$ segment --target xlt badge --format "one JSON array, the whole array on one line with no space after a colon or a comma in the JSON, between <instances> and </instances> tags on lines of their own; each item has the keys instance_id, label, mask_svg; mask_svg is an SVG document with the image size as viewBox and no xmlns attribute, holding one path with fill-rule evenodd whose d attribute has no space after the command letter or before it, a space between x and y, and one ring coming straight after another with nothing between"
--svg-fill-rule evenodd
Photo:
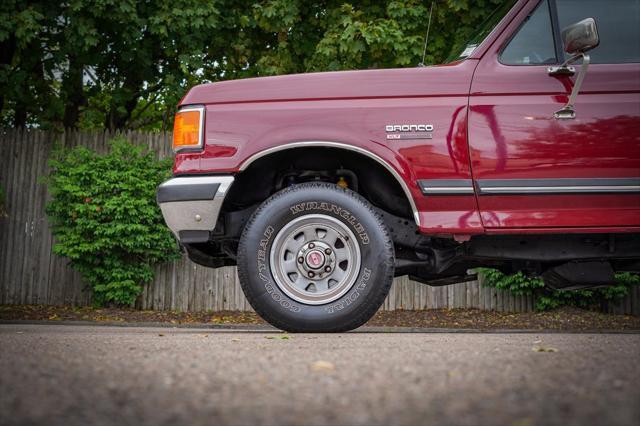
<instances>
[{"instance_id":1,"label":"xlt badge","mask_svg":"<svg viewBox=\"0 0 640 426\"><path fill-rule=\"evenodd\" d=\"M420 139L432 139L432 133L435 127L431 124L399 124L395 125L386 125L385 128L388 140L397 140Z\"/></svg>"}]
</instances>

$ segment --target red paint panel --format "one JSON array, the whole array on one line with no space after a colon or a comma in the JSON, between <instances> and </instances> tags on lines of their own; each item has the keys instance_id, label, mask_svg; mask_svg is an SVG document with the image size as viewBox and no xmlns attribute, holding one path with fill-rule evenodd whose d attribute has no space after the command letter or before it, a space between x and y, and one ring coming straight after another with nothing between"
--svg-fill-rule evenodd
<instances>
[{"instance_id":1,"label":"red paint panel","mask_svg":"<svg viewBox=\"0 0 640 426\"><path fill-rule=\"evenodd\" d=\"M373 153L395 169L408 186L421 217L421 229L425 232L474 233L483 231L474 195L448 197L423 195L415 182L419 179L471 179L469 155L466 143L467 125L467 102L472 73L477 62L471 60L454 65L422 68L310 74L219 83L196 87L184 98L183 103L206 103L205 150L200 156L199 173L236 173L249 158L264 150L296 142L315 141L335 142L355 146ZM433 124L432 139L388 140L385 126L391 124ZM192 173L191 154L178 154L176 173Z\"/></svg>"},{"instance_id":2,"label":"red paint panel","mask_svg":"<svg viewBox=\"0 0 640 426\"><path fill-rule=\"evenodd\" d=\"M558 227L536 228L487 228L485 231L486 234L490 234L499 235L497 234L512 235L529 234L533 235L542 234L587 234L592 233L596 234L609 233L613 234L622 233L636 233L640 232L640 227L628 226L622 227Z\"/></svg>"},{"instance_id":3,"label":"red paint panel","mask_svg":"<svg viewBox=\"0 0 640 426\"><path fill-rule=\"evenodd\" d=\"M545 66L506 66L499 63L498 54L512 30L516 29L530 8L528 4L482 58L475 72L470 96L469 141L474 179L640 178L640 64L599 64L590 66L575 105L576 118L572 120L557 120L552 115L567 102L576 77L549 77ZM640 194L567 194L563 195L479 195L478 200L484 226L489 228L602 227L640 226Z\"/></svg>"},{"instance_id":4,"label":"red paint panel","mask_svg":"<svg viewBox=\"0 0 640 426\"><path fill-rule=\"evenodd\" d=\"M175 156L173 169L173 173L176 175L194 174L203 173L200 167L200 162L201 152L178 152Z\"/></svg>"},{"instance_id":5,"label":"red paint panel","mask_svg":"<svg viewBox=\"0 0 640 426\"><path fill-rule=\"evenodd\" d=\"M475 67L475 61L464 61L460 63L427 67L311 73L233 80L201 85L192 88L181 101L180 105L195 104L206 104L311 100L344 99L400 98L468 95L470 77Z\"/></svg>"},{"instance_id":6,"label":"red paint panel","mask_svg":"<svg viewBox=\"0 0 640 426\"><path fill-rule=\"evenodd\" d=\"M583 227L614 226L618 223L628 226L640 226L640 197L636 194L611 194L607 195L566 194L562 195L489 195L479 197L482 208L482 221L487 228L552 227Z\"/></svg>"}]
</instances>

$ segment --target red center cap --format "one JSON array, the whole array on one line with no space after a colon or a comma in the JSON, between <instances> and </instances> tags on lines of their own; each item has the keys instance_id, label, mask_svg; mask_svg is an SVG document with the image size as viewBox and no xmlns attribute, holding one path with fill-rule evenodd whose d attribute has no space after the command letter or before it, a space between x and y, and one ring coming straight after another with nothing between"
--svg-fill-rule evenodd
<instances>
[{"instance_id":1,"label":"red center cap","mask_svg":"<svg viewBox=\"0 0 640 426\"><path fill-rule=\"evenodd\" d=\"M318 268L322 266L324 262L324 254L319 251L314 250L314 251L309 252L306 257L306 263L312 268Z\"/></svg>"}]
</instances>

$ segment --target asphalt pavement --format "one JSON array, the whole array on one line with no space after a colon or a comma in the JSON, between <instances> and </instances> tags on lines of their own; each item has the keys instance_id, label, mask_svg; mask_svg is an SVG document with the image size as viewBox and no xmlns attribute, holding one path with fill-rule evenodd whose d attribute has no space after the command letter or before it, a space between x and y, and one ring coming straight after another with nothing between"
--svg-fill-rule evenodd
<instances>
[{"instance_id":1,"label":"asphalt pavement","mask_svg":"<svg viewBox=\"0 0 640 426\"><path fill-rule=\"evenodd\" d=\"M389 333L303 334L289 335L263 329L222 330L62 325L0 324L0 425L256 425L376 425L635 425L640 424L640 334L432 333Z\"/></svg>"}]
</instances>

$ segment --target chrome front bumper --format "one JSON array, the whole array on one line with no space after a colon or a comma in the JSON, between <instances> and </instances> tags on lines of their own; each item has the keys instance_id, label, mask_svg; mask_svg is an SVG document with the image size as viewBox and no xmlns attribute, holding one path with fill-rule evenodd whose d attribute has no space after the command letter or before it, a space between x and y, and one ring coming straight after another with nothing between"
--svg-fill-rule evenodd
<instances>
[{"instance_id":1,"label":"chrome front bumper","mask_svg":"<svg viewBox=\"0 0 640 426\"><path fill-rule=\"evenodd\" d=\"M161 209L165 222L180 242L187 243L206 242L209 238L209 232L215 228L220 210L227 192L234 180L233 176L196 176L192 177L179 177L168 180L159 186L157 192L157 201Z\"/></svg>"}]
</instances>

